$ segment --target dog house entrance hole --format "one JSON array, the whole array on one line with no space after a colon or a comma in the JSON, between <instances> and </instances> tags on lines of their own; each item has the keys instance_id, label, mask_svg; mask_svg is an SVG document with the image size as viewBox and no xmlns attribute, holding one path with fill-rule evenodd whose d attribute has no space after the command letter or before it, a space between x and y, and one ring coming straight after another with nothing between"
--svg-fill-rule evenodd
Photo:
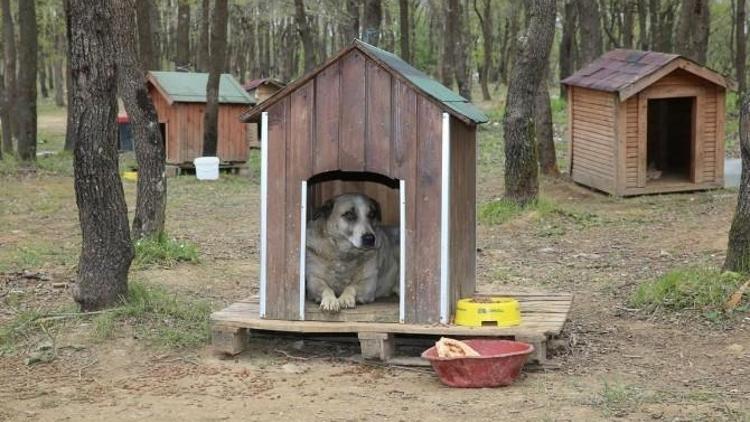
<instances>
[{"instance_id":1,"label":"dog house entrance hole","mask_svg":"<svg viewBox=\"0 0 750 422\"><path fill-rule=\"evenodd\" d=\"M400 239L404 236L401 216L405 208L403 191L403 182L378 173L360 172L331 171L315 175L307 181L306 219L309 225L314 211L328 200L345 193L357 193L367 195L379 203L381 210L381 224L385 226L392 226L399 227ZM304 300L305 320L326 321L390 322L399 323L401 316L401 303L398 294L385 298L381 298L370 304L357 304L355 308L343 310L337 313L329 313L321 311L318 304L310 300ZM402 251L399 266L403 267L404 263ZM401 275L398 284L403 282Z\"/></svg>"},{"instance_id":2,"label":"dog house entrance hole","mask_svg":"<svg viewBox=\"0 0 750 422\"><path fill-rule=\"evenodd\" d=\"M647 127L647 183L655 183L688 182L692 181L694 130L694 109L695 97L680 97L676 98L652 99L648 100Z\"/></svg>"}]
</instances>

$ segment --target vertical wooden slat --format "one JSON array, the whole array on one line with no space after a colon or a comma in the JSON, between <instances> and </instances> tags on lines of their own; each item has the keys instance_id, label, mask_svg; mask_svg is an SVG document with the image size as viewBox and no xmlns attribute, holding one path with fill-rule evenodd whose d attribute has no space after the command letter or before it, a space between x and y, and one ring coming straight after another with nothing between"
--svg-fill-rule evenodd
<instances>
[{"instance_id":1,"label":"vertical wooden slat","mask_svg":"<svg viewBox=\"0 0 750 422\"><path fill-rule=\"evenodd\" d=\"M391 165L393 173L393 177L405 181L405 212L406 216L405 257L405 288L400 292L404 298L404 317L407 322L415 321L417 297L416 266L416 244L417 196L417 131L418 127L417 102L417 93L406 84L394 78L393 99L393 145L391 157Z\"/></svg>"},{"instance_id":2,"label":"vertical wooden slat","mask_svg":"<svg viewBox=\"0 0 750 422\"><path fill-rule=\"evenodd\" d=\"M429 100L423 97L418 97L418 113L417 178L417 204L416 237L415 242L417 246L415 258L415 276L414 283L416 303L415 309L410 313L407 307L407 321L419 323L438 323L440 315L440 244L441 158L442 130L442 111Z\"/></svg>"},{"instance_id":3,"label":"vertical wooden slat","mask_svg":"<svg viewBox=\"0 0 750 422\"><path fill-rule=\"evenodd\" d=\"M295 91L290 96L290 118L287 125L286 168L285 237L285 274L283 278L284 288L284 311L285 319L299 319L301 313L299 306L299 270L300 248L305 247L301 245L300 224L301 195L300 188L301 182L308 179L310 175L311 157L310 141L312 137L313 124L312 119L315 102L313 82L309 82Z\"/></svg>"},{"instance_id":4,"label":"vertical wooden slat","mask_svg":"<svg viewBox=\"0 0 750 422\"><path fill-rule=\"evenodd\" d=\"M340 96L340 80L339 63L334 63L315 77L315 90L318 94L315 98L315 113L312 121L315 128L315 136L312 140L314 145L313 164L314 174L337 170L339 166L339 132L340 122L339 118Z\"/></svg>"},{"instance_id":5,"label":"vertical wooden slat","mask_svg":"<svg viewBox=\"0 0 750 422\"><path fill-rule=\"evenodd\" d=\"M623 195L626 187L626 165L627 161L626 157L627 137L627 103L615 98L615 119L616 125L614 143L614 160L616 166L615 177L615 191L616 195Z\"/></svg>"},{"instance_id":6,"label":"vertical wooden slat","mask_svg":"<svg viewBox=\"0 0 750 422\"><path fill-rule=\"evenodd\" d=\"M695 98L692 116L693 124L691 138L692 136L693 174L693 183L702 183L704 178L703 172L704 154L703 155L705 138L704 125L704 108L705 94L704 90L702 90Z\"/></svg>"},{"instance_id":7,"label":"vertical wooden slat","mask_svg":"<svg viewBox=\"0 0 750 422\"><path fill-rule=\"evenodd\" d=\"M362 53L355 50L343 57L341 63L341 87L340 110L341 122L345 122L340 127L339 160L340 168L345 171L364 171L365 159L365 98L365 59Z\"/></svg>"},{"instance_id":8,"label":"vertical wooden slat","mask_svg":"<svg viewBox=\"0 0 750 422\"><path fill-rule=\"evenodd\" d=\"M366 65L366 121L365 154L366 160L365 167L367 171L386 175L390 175L391 135L391 75L383 68L368 59Z\"/></svg>"},{"instance_id":9,"label":"vertical wooden slat","mask_svg":"<svg viewBox=\"0 0 750 422\"><path fill-rule=\"evenodd\" d=\"M286 163L287 125L290 120L289 112L290 98L284 98L268 110L269 121L268 136L268 184L267 207L267 260L266 319L294 319L295 315L290 314L287 310L288 298L285 293L286 289L286 242L287 217L286 210Z\"/></svg>"},{"instance_id":10,"label":"vertical wooden slat","mask_svg":"<svg viewBox=\"0 0 750 422\"><path fill-rule=\"evenodd\" d=\"M638 97L638 158L637 181L637 187L645 187L647 178L647 143L648 103L648 99L645 95L639 94Z\"/></svg>"},{"instance_id":11,"label":"vertical wooden slat","mask_svg":"<svg viewBox=\"0 0 750 422\"><path fill-rule=\"evenodd\" d=\"M715 168L714 181L723 185L724 175L725 145L725 92L724 88L716 86L716 126L715 139L713 140L715 147Z\"/></svg>"},{"instance_id":12,"label":"vertical wooden slat","mask_svg":"<svg viewBox=\"0 0 750 422\"><path fill-rule=\"evenodd\" d=\"M572 86L567 86L567 129L568 151L568 161L567 174L572 177L573 165L573 151L574 133L573 108L575 105L575 88Z\"/></svg>"}]
</instances>

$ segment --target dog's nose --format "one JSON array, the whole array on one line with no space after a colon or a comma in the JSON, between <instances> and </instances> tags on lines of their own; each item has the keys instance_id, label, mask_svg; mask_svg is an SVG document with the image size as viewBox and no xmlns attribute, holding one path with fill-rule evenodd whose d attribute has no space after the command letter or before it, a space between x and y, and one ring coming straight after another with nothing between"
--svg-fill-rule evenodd
<instances>
[{"instance_id":1,"label":"dog's nose","mask_svg":"<svg viewBox=\"0 0 750 422\"><path fill-rule=\"evenodd\" d=\"M375 243L375 238L374 234L370 233L369 233L362 235L361 239L363 246L373 246Z\"/></svg>"}]
</instances>

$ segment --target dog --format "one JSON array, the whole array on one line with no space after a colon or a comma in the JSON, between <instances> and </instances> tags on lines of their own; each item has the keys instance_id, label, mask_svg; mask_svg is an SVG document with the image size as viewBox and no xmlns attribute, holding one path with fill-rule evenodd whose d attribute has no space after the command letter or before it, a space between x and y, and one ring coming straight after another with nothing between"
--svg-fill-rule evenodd
<instances>
[{"instance_id":1,"label":"dog","mask_svg":"<svg viewBox=\"0 0 750 422\"><path fill-rule=\"evenodd\" d=\"M399 227L381 226L381 206L374 200L366 195L350 193L334 197L315 210L307 227L305 276L307 297L320 304L321 310L334 313L346 308L354 308L357 303L363 304L398 293L399 263Z\"/></svg>"}]
</instances>

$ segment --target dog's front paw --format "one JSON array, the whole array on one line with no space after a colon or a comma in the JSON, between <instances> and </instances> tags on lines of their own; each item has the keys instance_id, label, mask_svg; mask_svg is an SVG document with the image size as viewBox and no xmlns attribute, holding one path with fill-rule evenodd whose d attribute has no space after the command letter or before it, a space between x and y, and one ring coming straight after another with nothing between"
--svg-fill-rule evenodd
<instances>
[{"instance_id":1,"label":"dog's front paw","mask_svg":"<svg viewBox=\"0 0 750 422\"><path fill-rule=\"evenodd\" d=\"M321 301L320 305L320 309L325 312L330 312L334 313L339 312L340 308L339 300L332 294L328 295L324 294Z\"/></svg>"},{"instance_id":2,"label":"dog's front paw","mask_svg":"<svg viewBox=\"0 0 750 422\"><path fill-rule=\"evenodd\" d=\"M356 291L351 288L346 288L342 293L338 299L341 309L354 308L356 305Z\"/></svg>"}]
</instances>

